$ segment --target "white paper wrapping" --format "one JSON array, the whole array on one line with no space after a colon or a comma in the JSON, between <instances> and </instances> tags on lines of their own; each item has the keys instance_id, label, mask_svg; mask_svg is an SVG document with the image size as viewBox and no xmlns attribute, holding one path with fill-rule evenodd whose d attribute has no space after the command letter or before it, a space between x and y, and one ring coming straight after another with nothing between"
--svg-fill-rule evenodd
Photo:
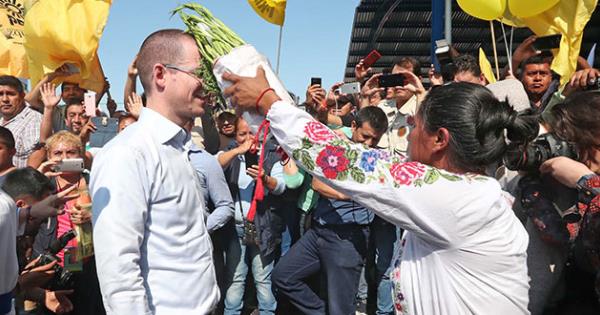
<instances>
[{"instance_id":1,"label":"white paper wrapping","mask_svg":"<svg viewBox=\"0 0 600 315\"><path fill-rule=\"evenodd\" d=\"M235 48L228 54L217 59L213 67L213 71L220 89L222 91L232 84L222 79L222 75L227 72L242 76L255 77L258 67L261 66L265 71L266 77L270 85L281 99L285 101L293 104L293 101L283 84L272 69L268 59L257 51L252 45L248 44ZM256 113L243 112L242 116L247 121L251 129L255 134L264 118ZM231 108L235 108L236 104L232 104L230 99L227 99L227 106Z\"/></svg>"}]
</instances>

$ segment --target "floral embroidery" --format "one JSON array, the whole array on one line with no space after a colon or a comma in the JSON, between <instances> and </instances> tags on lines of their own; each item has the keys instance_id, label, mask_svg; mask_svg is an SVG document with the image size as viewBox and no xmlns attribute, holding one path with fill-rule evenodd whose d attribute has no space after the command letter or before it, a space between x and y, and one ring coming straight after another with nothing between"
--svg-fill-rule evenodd
<instances>
[{"instance_id":1,"label":"floral embroidery","mask_svg":"<svg viewBox=\"0 0 600 315\"><path fill-rule=\"evenodd\" d=\"M407 162L403 163L396 163L391 166L390 172L394 180L400 185L409 185L413 183L413 181L422 176L426 172L426 167L422 164L415 162Z\"/></svg>"},{"instance_id":2,"label":"floral embroidery","mask_svg":"<svg viewBox=\"0 0 600 315\"><path fill-rule=\"evenodd\" d=\"M375 169L376 163L378 159L379 159L381 155L379 151L373 151L366 151L362 153L360 164L360 168L368 172L373 172Z\"/></svg>"},{"instance_id":3,"label":"floral embroidery","mask_svg":"<svg viewBox=\"0 0 600 315\"><path fill-rule=\"evenodd\" d=\"M304 131L310 141L316 143L325 144L333 139L334 139L335 135L324 125L315 121L313 121L306 124Z\"/></svg>"},{"instance_id":4,"label":"floral embroidery","mask_svg":"<svg viewBox=\"0 0 600 315\"><path fill-rule=\"evenodd\" d=\"M349 179L358 183L392 183L394 187L409 186L421 187L425 184L432 184L442 178L448 181L478 181L487 180L487 177L471 174L460 176L415 162L406 162L404 158L395 155L391 155L386 151L370 149L365 146L355 145L345 141L321 123L312 120L304 126L305 137L301 139L301 147L293 150L292 155L294 159L298 161L309 171L314 171L319 167L326 178L344 181Z\"/></svg>"},{"instance_id":5,"label":"floral embroidery","mask_svg":"<svg viewBox=\"0 0 600 315\"><path fill-rule=\"evenodd\" d=\"M320 152L317 158L316 164L321 168L325 176L330 179L336 179L339 173L347 170L350 161L344 156L345 151L343 148L327 145L324 150Z\"/></svg>"}]
</instances>

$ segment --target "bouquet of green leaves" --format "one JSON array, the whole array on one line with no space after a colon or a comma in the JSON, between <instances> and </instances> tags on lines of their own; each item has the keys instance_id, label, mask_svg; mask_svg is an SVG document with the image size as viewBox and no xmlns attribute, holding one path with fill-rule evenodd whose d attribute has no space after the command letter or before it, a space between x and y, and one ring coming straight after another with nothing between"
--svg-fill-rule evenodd
<instances>
[{"instance_id":1,"label":"bouquet of green leaves","mask_svg":"<svg viewBox=\"0 0 600 315\"><path fill-rule=\"evenodd\" d=\"M218 97L220 104L225 104L215 77L212 71L213 65L218 58L228 54L235 48L246 44L243 40L220 20L214 17L210 11L201 5L194 3L187 3L179 6L172 11L172 15L178 14L187 28L187 32L193 36L198 46L202 62L200 75L203 80L205 90L212 95ZM196 14L189 14L185 11L191 11Z\"/></svg>"}]
</instances>

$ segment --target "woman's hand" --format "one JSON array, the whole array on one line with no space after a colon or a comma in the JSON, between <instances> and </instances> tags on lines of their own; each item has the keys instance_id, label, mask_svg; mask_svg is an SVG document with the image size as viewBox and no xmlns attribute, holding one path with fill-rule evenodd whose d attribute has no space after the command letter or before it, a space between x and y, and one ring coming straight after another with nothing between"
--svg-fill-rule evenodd
<instances>
[{"instance_id":1,"label":"woman's hand","mask_svg":"<svg viewBox=\"0 0 600 315\"><path fill-rule=\"evenodd\" d=\"M90 222L92 217L91 211L86 210L82 209L80 205L76 205L72 208L65 211L70 214L70 218L72 223L77 225L81 225Z\"/></svg>"},{"instance_id":2,"label":"woman's hand","mask_svg":"<svg viewBox=\"0 0 600 315\"><path fill-rule=\"evenodd\" d=\"M36 169L41 173L43 173L46 177L50 178L63 175L63 172L55 172L54 169L58 163L59 162L55 161L50 160L48 161L44 162Z\"/></svg>"},{"instance_id":3,"label":"woman's hand","mask_svg":"<svg viewBox=\"0 0 600 315\"><path fill-rule=\"evenodd\" d=\"M582 176L595 173L582 163L566 157L557 157L545 161L540 167L540 172L543 173L552 175L557 181L566 186L571 188L575 188L577 182Z\"/></svg>"},{"instance_id":4,"label":"woman's hand","mask_svg":"<svg viewBox=\"0 0 600 315\"><path fill-rule=\"evenodd\" d=\"M55 272L53 268L56 265L57 261L53 261L47 264L35 267L39 262L40 256L27 264L25 268L27 271L22 272L18 279L19 284L22 289L25 289L37 287L41 287L47 284L54 276Z\"/></svg>"}]
</instances>

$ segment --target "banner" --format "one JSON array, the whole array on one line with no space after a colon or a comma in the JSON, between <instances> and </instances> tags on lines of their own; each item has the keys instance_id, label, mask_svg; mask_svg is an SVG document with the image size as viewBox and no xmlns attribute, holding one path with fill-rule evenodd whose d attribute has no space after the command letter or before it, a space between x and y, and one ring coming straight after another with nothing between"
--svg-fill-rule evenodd
<instances>
[{"instance_id":1,"label":"banner","mask_svg":"<svg viewBox=\"0 0 600 315\"><path fill-rule=\"evenodd\" d=\"M25 38L24 33L25 15L24 0L0 0L0 75L12 75L21 78L29 78L27 60L24 45Z\"/></svg>"},{"instance_id":2,"label":"banner","mask_svg":"<svg viewBox=\"0 0 600 315\"><path fill-rule=\"evenodd\" d=\"M249 4L250 4L257 14L270 23L278 25L283 26L285 18L286 0L248 0Z\"/></svg>"},{"instance_id":3,"label":"banner","mask_svg":"<svg viewBox=\"0 0 600 315\"><path fill-rule=\"evenodd\" d=\"M97 54L100 39L107 20L111 1L107 0L38 0L29 10L25 18L25 47L29 63L29 72L32 86L36 85L43 76L54 71L64 64L69 64L77 68L79 73L66 78L66 81L78 83L83 88L101 93L104 86L104 77Z\"/></svg>"}]
</instances>

